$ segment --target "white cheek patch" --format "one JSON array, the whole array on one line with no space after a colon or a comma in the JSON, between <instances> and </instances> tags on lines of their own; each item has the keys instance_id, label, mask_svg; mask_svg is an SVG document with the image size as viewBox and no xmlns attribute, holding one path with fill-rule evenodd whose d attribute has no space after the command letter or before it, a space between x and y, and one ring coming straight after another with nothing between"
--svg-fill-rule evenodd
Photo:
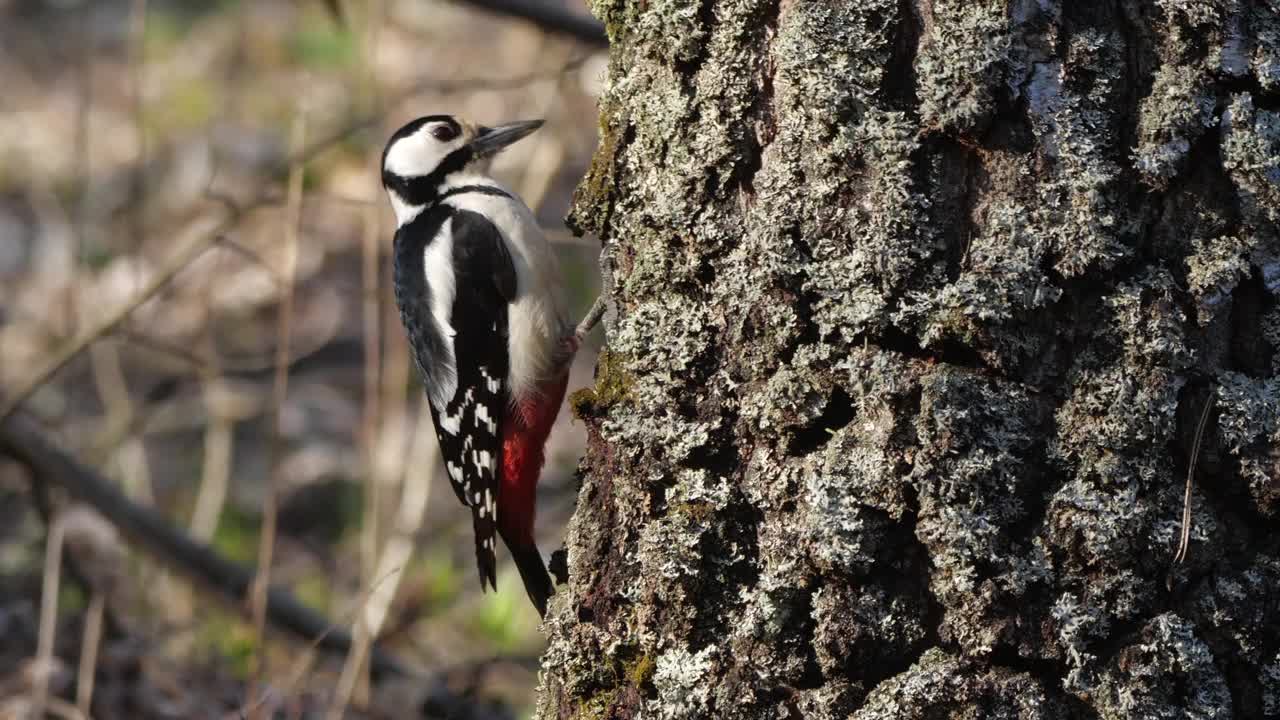
<instances>
[{"instance_id":1,"label":"white cheek patch","mask_svg":"<svg viewBox=\"0 0 1280 720\"><path fill-rule=\"evenodd\" d=\"M461 136L449 142L441 142L430 133L444 122L433 122L425 125L412 135L399 139L388 149L384 165L385 169L400 177L416 177L426 175L436 169L447 155L457 149L465 142Z\"/></svg>"}]
</instances>

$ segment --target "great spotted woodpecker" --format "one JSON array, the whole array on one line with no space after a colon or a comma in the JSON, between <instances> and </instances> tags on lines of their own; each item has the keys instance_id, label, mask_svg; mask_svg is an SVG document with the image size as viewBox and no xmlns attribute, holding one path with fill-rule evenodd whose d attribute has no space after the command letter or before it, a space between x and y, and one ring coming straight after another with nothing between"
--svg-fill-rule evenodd
<instances>
[{"instance_id":1,"label":"great spotted woodpecker","mask_svg":"<svg viewBox=\"0 0 1280 720\"><path fill-rule=\"evenodd\" d=\"M481 587L496 587L495 530L510 550L532 602L542 616L553 586L533 536L536 485L544 462L544 446L565 394L569 366L581 340L570 328L560 293L562 286L556 258L525 202L486 173L488 159L541 126L541 121L516 122L492 128L474 125L443 114L416 119L393 133L382 155L382 180L398 221L394 241L394 287L401 318L424 385L448 478L460 501L471 509Z\"/></svg>"}]
</instances>

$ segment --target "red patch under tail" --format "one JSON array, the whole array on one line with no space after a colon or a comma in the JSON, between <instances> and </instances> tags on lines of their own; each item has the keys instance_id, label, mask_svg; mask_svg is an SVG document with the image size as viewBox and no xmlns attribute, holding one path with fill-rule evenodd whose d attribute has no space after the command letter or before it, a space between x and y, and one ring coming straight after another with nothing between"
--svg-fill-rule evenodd
<instances>
[{"instance_id":1,"label":"red patch under tail","mask_svg":"<svg viewBox=\"0 0 1280 720\"><path fill-rule=\"evenodd\" d=\"M503 466L501 472L497 515L500 532L507 543L533 544L536 487L545 461L545 444L562 403L569 375L565 372L561 377L544 385L540 394L520 401L506 411L503 426Z\"/></svg>"},{"instance_id":2,"label":"red patch under tail","mask_svg":"<svg viewBox=\"0 0 1280 720\"><path fill-rule=\"evenodd\" d=\"M540 616L545 616L548 599L553 592L553 585L533 536L536 511L536 488L545 459L545 444L559 410L567 384L567 371L560 378L545 385L541 394L509 407L504 416L503 435L503 464L501 471L497 515L499 532L512 555L527 592Z\"/></svg>"}]
</instances>

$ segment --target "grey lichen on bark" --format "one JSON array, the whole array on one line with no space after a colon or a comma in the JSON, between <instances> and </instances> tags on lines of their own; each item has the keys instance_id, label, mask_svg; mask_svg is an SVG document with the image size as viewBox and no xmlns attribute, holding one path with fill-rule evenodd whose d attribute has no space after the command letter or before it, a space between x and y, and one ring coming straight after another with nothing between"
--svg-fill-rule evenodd
<instances>
[{"instance_id":1,"label":"grey lichen on bark","mask_svg":"<svg viewBox=\"0 0 1280 720\"><path fill-rule=\"evenodd\" d=\"M573 398L590 437L576 513L566 535L570 575L547 617L539 718L1254 718L1280 714L1280 210L1280 7L1270 1L1140 0L595 0L591 8L609 29L612 57L595 163L581 186L570 224L601 237L611 310L596 385ZM1211 394L1215 405L1197 467L1190 560L1172 564L1196 423Z\"/></svg>"}]
</instances>

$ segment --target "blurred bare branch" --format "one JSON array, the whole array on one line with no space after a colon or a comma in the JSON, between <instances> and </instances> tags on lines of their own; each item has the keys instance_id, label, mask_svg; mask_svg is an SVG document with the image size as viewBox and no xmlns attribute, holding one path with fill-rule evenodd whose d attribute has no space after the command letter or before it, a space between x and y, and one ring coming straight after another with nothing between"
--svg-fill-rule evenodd
<instances>
[{"instance_id":1,"label":"blurred bare branch","mask_svg":"<svg viewBox=\"0 0 1280 720\"><path fill-rule=\"evenodd\" d=\"M251 598L254 633L260 641L265 631L267 596L277 536L279 497L277 479L283 444L281 428L281 417L288 390L288 365L294 306L294 288L298 250L298 237L302 200L304 163L298 161L290 169L286 210L283 217L284 259L280 274L281 300L277 310L277 337L276 366L272 384L270 433L267 468L264 484L266 489L262 528L259 539L257 571ZM292 124L290 147L295 154L304 142L306 129L306 112L299 109ZM265 683L267 669L264 643L259 642L255 660L257 676L250 690ZM251 717L261 717L256 711Z\"/></svg>"},{"instance_id":2,"label":"blurred bare branch","mask_svg":"<svg viewBox=\"0 0 1280 720\"><path fill-rule=\"evenodd\" d=\"M60 347L33 373L22 381L17 388L9 392L0 406L0 421L6 419L42 385L92 343L111 332L135 310L160 292L168 282L216 242L218 238L235 224L246 209L242 207L239 212L227 211L218 220L198 224L179 244L179 248L163 265L152 279L129 301L109 312ZM255 201L250 207L258 207L264 201Z\"/></svg>"},{"instance_id":3,"label":"blurred bare branch","mask_svg":"<svg viewBox=\"0 0 1280 720\"><path fill-rule=\"evenodd\" d=\"M504 593L484 597L457 579L465 554L456 509L427 503L435 436L422 430L421 396L389 291L390 212L380 184L382 140L393 125L433 107L479 121L543 116L549 128L495 161L493 170L533 207L566 267L568 298L582 311L595 285L595 239L570 239L558 226L595 144L595 104L607 72L602 33L576 0L451 3L314 0L217 5L128 0L118 3L35 4L15 14L0 9L0 106L0 185L0 462L29 470L0 476L0 494L28 501L45 523L32 523L23 502L0 501L0 555L22 560L0 574L0 605L0 621L28 614L16 636L2 629L14 667L0 665L0 719L17 707L25 717L35 690L41 549L56 518L85 496L123 531L121 580L105 590L68 526L60 563L62 595L44 623L45 647L53 636L46 710L51 717L118 716L123 702L174 717L220 716L221 698L238 697L243 716L394 717L413 707L427 717L511 719L529 707L534 689L528 667L486 662L481 673L456 670L495 655L537 656L543 643L533 616ZM542 528L549 542L571 510L567 463L581 452L584 432L565 420L553 435ZM397 676L378 647L398 647L423 674ZM289 143L289 122L305 105L309 143ZM253 567L263 568L265 602L253 603ZM592 358L583 352L570 382L587 382ZM281 511L276 540L270 505L278 485ZM313 641L281 647L280 629ZM237 618L209 610L209 597L226 602ZM332 652L347 652L341 680ZM9 702L17 676L21 703Z\"/></svg>"},{"instance_id":4,"label":"blurred bare branch","mask_svg":"<svg viewBox=\"0 0 1280 720\"><path fill-rule=\"evenodd\" d=\"M109 312L53 352L37 370L8 392L0 406L0 421L6 419L42 385L92 343L116 329L136 309L159 293L175 276L216 243L225 242L224 237L247 213L273 203L275 198L265 190L250 201L242 204L223 198L221 218L197 223L195 229L189 229L187 237L178 243L179 247L157 270L153 277L127 302ZM556 70L539 72L505 80L420 84L399 95L402 99L427 88L443 93L468 90L513 88L568 72L586 61L584 57L573 60ZM270 174L277 179L295 165L303 165L360 131L368 128L380 121L382 113L374 113L351 123L325 137L306 146L287 161L277 166Z\"/></svg>"},{"instance_id":5,"label":"blurred bare branch","mask_svg":"<svg viewBox=\"0 0 1280 720\"><path fill-rule=\"evenodd\" d=\"M63 513L56 513L53 517L46 539L44 568L43 572L38 635L38 647L35 660L36 676L33 697L33 717L43 716L48 698L50 677L54 670L54 644L64 533Z\"/></svg>"},{"instance_id":6,"label":"blurred bare branch","mask_svg":"<svg viewBox=\"0 0 1280 720\"><path fill-rule=\"evenodd\" d=\"M530 22L545 30L568 35L582 42L599 47L608 47L608 39L604 26L588 15L569 11L560 6L541 0L461 0L459 1L491 12L519 18Z\"/></svg>"},{"instance_id":7,"label":"blurred bare branch","mask_svg":"<svg viewBox=\"0 0 1280 720\"><path fill-rule=\"evenodd\" d=\"M97 472L81 464L46 438L46 432L19 412L0 422L0 451L26 466L33 476L33 482L60 486L77 499L93 507L126 537L179 572L225 600L234 608L245 609L244 601L255 576L254 571L224 558L208 546L193 540L154 511L133 503ZM345 654L351 648L351 636L345 631L334 627L283 590L273 588L268 591L266 616L272 625L305 640L322 639L317 646L326 652ZM371 665L375 673L411 676L417 674L397 659L376 648L371 653Z\"/></svg>"},{"instance_id":8,"label":"blurred bare branch","mask_svg":"<svg viewBox=\"0 0 1280 720\"><path fill-rule=\"evenodd\" d=\"M562 76L583 66L591 56L585 54L567 62L556 68L531 72L523 75L503 78L475 78L450 81L433 78L413 84L388 98L385 107L390 108L424 92L433 92L441 95L519 89L537 82ZM305 147L294 160L305 163L360 132L375 127L385 117L385 111L368 114L349 123ZM290 163L281 163L272 172L279 178L287 173Z\"/></svg>"}]
</instances>

